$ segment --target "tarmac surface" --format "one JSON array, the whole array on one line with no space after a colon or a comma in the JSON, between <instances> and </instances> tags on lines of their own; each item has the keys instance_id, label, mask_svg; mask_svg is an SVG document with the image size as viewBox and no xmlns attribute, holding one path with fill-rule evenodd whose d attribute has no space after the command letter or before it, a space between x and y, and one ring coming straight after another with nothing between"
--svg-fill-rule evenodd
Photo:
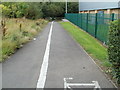
<instances>
[{"instance_id":1,"label":"tarmac surface","mask_svg":"<svg viewBox=\"0 0 120 90\"><path fill-rule=\"evenodd\" d=\"M51 21L44 29L36 38L36 40L34 40L26 44L13 55L7 60L2 64L2 87L5 88L36 88L37 86L37 82L42 83L44 82L39 82L40 74L44 72L40 71L42 69L42 65L44 68L43 60L46 50L46 46L49 40L48 41L49 37L51 40L50 41L49 47L50 46L49 50L48 60L47 70L45 71L46 75L42 74L47 78L43 79L45 80L44 87L47 88L62 88L64 87L64 83L63 79L66 78L72 77L74 79L70 82L81 83L89 83L93 81L98 81L99 84L101 88L114 88L114 86L106 77L103 73L93 61L86 53L80 45L75 41L74 41L68 33L68 32L64 30L62 26L57 22L54 22L53 25L52 29L51 38L49 36L49 32L51 27Z\"/></svg>"}]
</instances>

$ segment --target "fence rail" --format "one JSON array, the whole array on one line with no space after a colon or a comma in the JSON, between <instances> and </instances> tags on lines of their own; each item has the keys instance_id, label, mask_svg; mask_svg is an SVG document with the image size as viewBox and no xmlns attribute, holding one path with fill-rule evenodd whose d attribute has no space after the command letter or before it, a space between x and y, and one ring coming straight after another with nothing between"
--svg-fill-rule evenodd
<instances>
[{"instance_id":1,"label":"fence rail","mask_svg":"<svg viewBox=\"0 0 120 90\"><path fill-rule=\"evenodd\" d=\"M87 32L99 40L106 44L108 43L108 34L110 20L111 21L117 20L118 16L117 14L101 14L97 13L93 14L85 13L76 14L72 13L67 13L69 14L65 14L65 18L69 20L69 21L73 23L84 30L85 31Z\"/></svg>"}]
</instances>

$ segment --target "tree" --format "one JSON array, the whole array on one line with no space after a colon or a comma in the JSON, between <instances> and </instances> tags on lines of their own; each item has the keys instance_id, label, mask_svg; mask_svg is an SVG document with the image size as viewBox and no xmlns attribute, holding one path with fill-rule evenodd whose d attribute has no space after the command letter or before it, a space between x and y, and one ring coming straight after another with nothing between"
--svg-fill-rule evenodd
<instances>
[{"instance_id":1,"label":"tree","mask_svg":"<svg viewBox=\"0 0 120 90\"><path fill-rule=\"evenodd\" d=\"M68 5L68 13L78 13L79 11L78 2L69 2Z\"/></svg>"},{"instance_id":2,"label":"tree","mask_svg":"<svg viewBox=\"0 0 120 90\"><path fill-rule=\"evenodd\" d=\"M2 10L2 15L7 17L8 16L10 15L10 11L11 11L8 7L2 4L1 3L0 7Z\"/></svg>"},{"instance_id":3,"label":"tree","mask_svg":"<svg viewBox=\"0 0 120 90\"><path fill-rule=\"evenodd\" d=\"M27 2L29 3L23 2L5 2L1 4L0 7L2 7L3 11L3 15L6 17L13 18L18 18L25 17L31 19L45 18L48 17L64 17L65 11L65 2L38 2L40 3L36 2ZM78 3L76 3L72 2L74 3L68 3L68 12L71 13L78 13Z\"/></svg>"},{"instance_id":4,"label":"tree","mask_svg":"<svg viewBox=\"0 0 120 90\"><path fill-rule=\"evenodd\" d=\"M25 17L29 18L34 19L42 18L43 16L43 14L39 5L39 3L29 3L29 7L27 11L27 16Z\"/></svg>"},{"instance_id":5,"label":"tree","mask_svg":"<svg viewBox=\"0 0 120 90\"><path fill-rule=\"evenodd\" d=\"M63 15L64 11L62 7L58 5L56 5L52 3L52 4L47 5L45 4L42 10L44 14L44 17L59 17Z\"/></svg>"}]
</instances>

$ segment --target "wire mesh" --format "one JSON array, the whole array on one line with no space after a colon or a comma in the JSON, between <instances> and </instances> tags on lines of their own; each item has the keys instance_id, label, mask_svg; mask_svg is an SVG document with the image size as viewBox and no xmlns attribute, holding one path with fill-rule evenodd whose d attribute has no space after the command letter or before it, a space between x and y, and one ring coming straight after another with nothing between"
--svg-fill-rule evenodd
<instances>
[{"instance_id":1,"label":"wire mesh","mask_svg":"<svg viewBox=\"0 0 120 90\"><path fill-rule=\"evenodd\" d=\"M103 42L107 44L108 42L108 38L109 24L111 21L116 20L118 19L118 15L116 14L104 14L96 13L98 14L93 13L95 14L85 13L81 13L77 14L73 13L67 13L66 15L65 13L65 18L67 19L74 24L83 29L83 30L87 32L96 38Z\"/></svg>"}]
</instances>

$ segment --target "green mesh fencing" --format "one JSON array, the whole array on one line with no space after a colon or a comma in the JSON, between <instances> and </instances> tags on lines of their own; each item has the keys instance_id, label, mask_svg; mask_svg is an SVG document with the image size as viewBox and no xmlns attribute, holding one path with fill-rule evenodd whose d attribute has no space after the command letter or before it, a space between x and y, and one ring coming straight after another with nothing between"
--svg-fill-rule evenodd
<instances>
[{"instance_id":1,"label":"green mesh fencing","mask_svg":"<svg viewBox=\"0 0 120 90\"><path fill-rule=\"evenodd\" d=\"M117 19L118 17L118 15L116 14L103 14L95 13L97 14L82 13L78 14L68 13L69 14L65 14L65 18L67 19L74 24L81 28L85 31L89 33L90 34L104 43L106 43L107 45L108 40L108 36L109 24L110 22Z\"/></svg>"},{"instance_id":2,"label":"green mesh fencing","mask_svg":"<svg viewBox=\"0 0 120 90\"><path fill-rule=\"evenodd\" d=\"M93 36L95 37L95 30L96 20L95 22L96 17L95 14L88 14L88 31L87 29L88 33L89 33Z\"/></svg>"}]
</instances>

